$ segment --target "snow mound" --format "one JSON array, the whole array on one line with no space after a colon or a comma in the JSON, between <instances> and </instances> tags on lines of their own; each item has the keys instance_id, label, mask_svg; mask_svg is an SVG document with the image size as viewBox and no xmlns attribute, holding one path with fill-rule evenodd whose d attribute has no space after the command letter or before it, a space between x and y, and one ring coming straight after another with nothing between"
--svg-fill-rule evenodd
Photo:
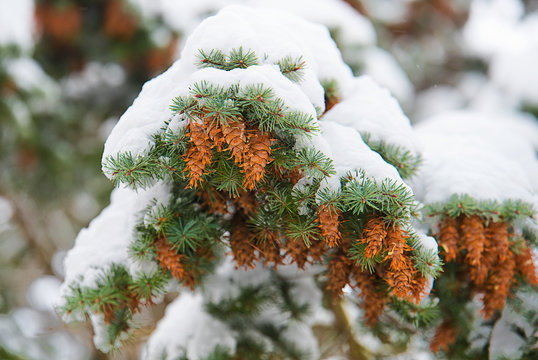
<instances>
[{"instance_id":1,"label":"snow mound","mask_svg":"<svg viewBox=\"0 0 538 360\"><path fill-rule=\"evenodd\" d=\"M277 94L289 87L289 81L278 78L284 76L262 65L273 65L285 57L302 58L306 64L303 73L303 79L294 91L304 93L314 107L323 110L324 106L320 82L324 80L335 80L340 90L346 94L353 85L351 69L345 65L337 48L325 27L282 12L271 10L260 10L237 6L231 6L223 9L215 16L209 18L202 22L188 39L182 52L181 58L169 70L145 84L139 96L121 118L109 137L105 145L103 160L122 152L130 152L134 155L140 155L149 149L152 143L151 135L158 132L164 122L173 116L169 106L174 98L191 85L192 76L199 71L197 65L200 48L207 51L217 49L227 54L233 49L242 48L246 51L253 51L257 55L260 65L258 75L255 79L244 76L242 81L259 83L272 88ZM257 71L247 69L247 74L255 74ZM293 95L290 101L294 101L300 95Z\"/></svg>"},{"instance_id":2,"label":"snow mound","mask_svg":"<svg viewBox=\"0 0 538 360\"><path fill-rule=\"evenodd\" d=\"M162 203L167 201L170 190L168 185L161 183L157 184L144 190L137 191L127 188L118 188L112 192L110 205L103 210L90 224L87 228L81 230L76 239L74 247L68 252L64 261L65 273L65 279L60 291L61 296L60 301L65 301L65 297L71 295L71 287L74 283L79 287L85 287L94 288L99 277L113 265L123 265L135 276L139 266L132 263L128 256L128 249L135 236L134 229L140 219L141 213L155 198Z\"/></svg>"},{"instance_id":3,"label":"snow mound","mask_svg":"<svg viewBox=\"0 0 538 360\"><path fill-rule=\"evenodd\" d=\"M424 163L412 186L419 200L425 203L444 202L453 194L467 194L478 200L492 200L503 201L509 199L518 199L533 203L538 187L535 180L538 175L538 165L535 154L536 138L538 134L538 127L515 117L495 115L469 111L456 111L440 114L415 126L417 136L424 146L423 155Z\"/></svg>"}]
</instances>

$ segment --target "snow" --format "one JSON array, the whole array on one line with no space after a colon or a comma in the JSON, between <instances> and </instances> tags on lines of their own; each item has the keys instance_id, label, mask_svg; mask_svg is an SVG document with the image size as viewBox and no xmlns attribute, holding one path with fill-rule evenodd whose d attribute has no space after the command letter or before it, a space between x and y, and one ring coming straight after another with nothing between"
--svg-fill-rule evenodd
<instances>
[{"instance_id":1,"label":"snow","mask_svg":"<svg viewBox=\"0 0 538 360\"><path fill-rule=\"evenodd\" d=\"M261 265L249 270L236 269L231 257L227 256L214 272L208 276L199 292L193 293L187 292L182 294L168 307L164 318L160 321L145 348L145 359L158 359L165 353L168 360L185 354L191 359L200 359L207 355L218 344L226 346L233 352L235 348L233 333L225 324L213 318L204 311L204 303L210 302L215 303L236 298L240 293L241 289L256 286L271 286L271 273ZM320 271L312 268L300 272L295 265L285 265L276 270L278 274L291 284L290 291L294 299L299 305L308 304L310 314L306 316L304 322L290 322L289 315L282 311L280 307L272 303L265 304L253 321L262 323L266 322L285 327L283 338L293 343L308 354L307 359L319 359L318 343L309 326L321 323L331 323L332 315L322 307L322 293L314 281L312 274ZM259 341L268 341L261 336Z\"/></svg>"},{"instance_id":2,"label":"snow","mask_svg":"<svg viewBox=\"0 0 538 360\"><path fill-rule=\"evenodd\" d=\"M366 18L353 9L350 5L340 0L274 0L270 2L262 0L254 0L246 3L250 5L283 9L310 21L325 25L330 29L337 32L338 41L341 41L345 46L352 45L373 45L377 40L375 30L371 22Z\"/></svg>"},{"instance_id":3,"label":"snow","mask_svg":"<svg viewBox=\"0 0 538 360\"><path fill-rule=\"evenodd\" d=\"M472 4L469 19L464 28L463 33L465 48L469 54L481 57L491 64L490 71L491 81L503 92L503 96L509 96L521 101L534 104L538 103L538 91L534 85L538 79L538 74L535 70L535 65L538 60L538 13L535 12L525 16L524 4L518 0L475 0Z\"/></svg>"},{"instance_id":4,"label":"snow","mask_svg":"<svg viewBox=\"0 0 538 360\"><path fill-rule=\"evenodd\" d=\"M472 54L487 57L503 52L515 50L526 46L527 40L525 36L519 32L518 25L520 20L524 13L524 6L520 0L474 0L471 5L469 18L463 30L463 39L468 51Z\"/></svg>"},{"instance_id":5,"label":"snow","mask_svg":"<svg viewBox=\"0 0 538 360\"><path fill-rule=\"evenodd\" d=\"M332 29L338 29L342 40L347 43L353 43L365 45L375 43L376 35L372 24L343 1L337 0L274 0L270 2L259 0L199 0L195 2L188 0L130 0L133 5L138 8L143 17L152 18L161 15L167 26L183 34L190 34L205 17L213 14L224 7L235 3L254 7L282 9L302 17L310 21L320 23Z\"/></svg>"},{"instance_id":6,"label":"snow","mask_svg":"<svg viewBox=\"0 0 538 360\"><path fill-rule=\"evenodd\" d=\"M55 306L61 284L61 281L57 277L46 275L38 278L32 282L26 291L26 297L30 305L37 310L46 311L53 313L55 313Z\"/></svg>"},{"instance_id":7,"label":"snow","mask_svg":"<svg viewBox=\"0 0 538 360\"><path fill-rule=\"evenodd\" d=\"M384 23L396 24L400 23L404 21L407 15L407 10L408 4L415 0L364 0L362 2L365 7L368 14L372 17Z\"/></svg>"},{"instance_id":8,"label":"snow","mask_svg":"<svg viewBox=\"0 0 538 360\"><path fill-rule=\"evenodd\" d=\"M383 141L390 145L395 145L412 152L416 155L419 149L409 120L402 110L396 99L392 97L388 90L380 86L368 76L362 76L355 79L352 91L344 96L342 100L323 116L322 120L325 122L335 122L353 128L362 134L366 133L370 134L370 141Z\"/></svg>"},{"instance_id":9,"label":"snow","mask_svg":"<svg viewBox=\"0 0 538 360\"><path fill-rule=\"evenodd\" d=\"M417 123L433 116L438 113L445 112L451 110L463 109L465 102L465 98L459 89L444 85L429 88L421 92L417 97L412 118Z\"/></svg>"},{"instance_id":10,"label":"snow","mask_svg":"<svg viewBox=\"0 0 538 360\"><path fill-rule=\"evenodd\" d=\"M490 69L492 82L496 84L503 90L515 98L531 104L538 105L538 88L536 85L538 82L538 72L535 65L538 64L538 42L533 46L529 46L528 48L520 50L516 52L503 54L493 60ZM536 16L536 22L538 25L538 16ZM535 31L537 39L538 37L538 31Z\"/></svg>"},{"instance_id":11,"label":"snow","mask_svg":"<svg viewBox=\"0 0 538 360\"><path fill-rule=\"evenodd\" d=\"M321 354L320 351L318 341L314 334L312 329L307 324L296 322L290 322L288 327L282 332L281 337L291 344L295 344L293 345L304 354L303 359L314 360L320 359Z\"/></svg>"},{"instance_id":12,"label":"snow","mask_svg":"<svg viewBox=\"0 0 538 360\"><path fill-rule=\"evenodd\" d=\"M189 84L199 83L205 80L226 89L235 84L239 84L242 90L249 86L262 84L266 88L272 89L275 98L281 98L285 104L288 104L289 110L299 111L310 115L315 119L317 115L314 106L324 108L324 97L323 89L319 83L314 77L308 87L308 89L293 82L281 74L278 66L266 64L265 65L251 66L246 69L237 69L229 71L220 70L213 68L207 68L199 70L191 75L189 79ZM188 95L187 88L177 95Z\"/></svg>"},{"instance_id":13,"label":"snow","mask_svg":"<svg viewBox=\"0 0 538 360\"><path fill-rule=\"evenodd\" d=\"M34 0L20 0L16 1L6 0L0 0L0 7L3 11L0 11L0 47L11 45L15 45L25 51L29 50L33 47L34 41L33 37L34 15Z\"/></svg>"},{"instance_id":14,"label":"snow","mask_svg":"<svg viewBox=\"0 0 538 360\"><path fill-rule=\"evenodd\" d=\"M13 214L13 210L11 205L7 199L3 197L0 196L0 233L7 229L9 225L8 224L8 223L11 218Z\"/></svg>"},{"instance_id":15,"label":"snow","mask_svg":"<svg viewBox=\"0 0 538 360\"><path fill-rule=\"evenodd\" d=\"M162 183L158 183L148 189L136 191L128 188L117 188L112 192L110 205L101 212L90 224L86 229L81 230L76 239L74 247L69 251L64 261L65 273L65 279L60 291L62 297L60 301L66 301L62 298L70 295L70 286L74 284L80 287L95 287L99 277L113 265L124 265L134 276L140 269L140 265L132 263L128 256L128 247L134 239L134 229L138 222L142 212L154 198L159 202L166 202L169 196L169 185Z\"/></svg>"},{"instance_id":16,"label":"snow","mask_svg":"<svg viewBox=\"0 0 538 360\"><path fill-rule=\"evenodd\" d=\"M349 127L341 125L335 122L331 122L326 119L320 123L321 127L321 144L326 146L322 148L318 145L318 149L323 152L331 158L336 171L336 175L331 176L323 186L327 186L335 191L340 188L340 178L345 176L349 171L360 170L365 170L366 176L374 180L379 184L386 179L392 179L399 185L404 185L411 194L411 189L403 182L396 169L391 165L385 162L379 154L371 150L364 142L358 132L354 131L350 131Z\"/></svg>"},{"instance_id":17,"label":"snow","mask_svg":"<svg viewBox=\"0 0 538 360\"><path fill-rule=\"evenodd\" d=\"M61 81L61 85L64 92L67 96L74 98L81 98L89 96L89 95L101 92L106 88L117 88L125 82L126 78L125 70L118 64L114 63L109 63L89 62L82 71L71 74L66 78Z\"/></svg>"},{"instance_id":18,"label":"snow","mask_svg":"<svg viewBox=\"0 0 538 360\"><path fill-rule=\"evenodd\" d=\"M503 201L509 199L519 199L533 203L537 188L535 180L538 175L538 166L534 150L538 133L537 127L513 117L468 111L455 111L438 115L419 124L415 128L418 139L424 144L423 165L416 178L411 181L418 199L424 203L445 202L453 194L467 194L478 200L492 200Z\"/></svg>"},{"instance_id":19,"label":"snow","mask_svg":"<svg viewBox=\"0 0 538 360\"><path fill-rule=\"evenodd\" d=\"M267 9L255 9L234 5L222 9L216 16L210 17L203 21L192 34L187 41L181 55L181 60L194 71L199 49L219 49L225 53L229 53L234 48L242 47L253 51L265 62L273 64L287 56L296 57L302 56L308 65L304 72L313 71L320 80L335 79L345 92L352 75L348 66L344 64L340 53L332 39L326 27L305 20L282 11Z\"/></svg>"},{"instance_id":20,"label":"snow","mask_svg":"<svg viewBox=\"0 0 538 360\"><path fill-rule=\"evenodd\" d=\"M352 85L352 74L348 66L343 63L341 56L325 27L304 20L281 12L270 10L258 10L237 6L230 6L220 11L218 15L205 19L187 40L180 59L169 70L145 84L140 94L131 107L124 113L106 141L103 160L122 152L130 152L134 155L141 155L151 147L151 135L159 131L165 121L171 118L172 114L169 108L173 98L184 92L192 83L193 79L199 80L203 74L210 73L212 77L206 80L212 81L216 74L228 78L241 74L241 82L246 83L258 83L262 80L265 85L275 87L274 91L292 102L288 106L300 106L300 110L311 112L312 106L306 104L304 95L300 94L299 89L306 95L313 106L323 109L323 95L320 84L321 80L330 79L336 80L341 91L345 93ZM262 63L260 67L232 72L225 75L215 70L198 70L197 65L199 49L219 49L225 53L242 46L246 50L254 51ZM292 84L274 69L274 64L287 56L297 57L302 55L307 64L304 70L304 79L298 86Z\"/></svg>"},{"instance_id":21,"label":"snow","mask_svg":"<svg viewBox=\"0 0 538 360\"><path fill-rule=\"evenodd\" d=\"M515 295L521 302L520 306L525 311L521 313L516 312L509 304L502 312L501 318L496 323L492 330L489 348L489 354L490 358L495 358L499 356L504 356L511 359L517 359L521 358L521 353L520 346L524 344L524 340L519 333L514 332L514 327L522 331L528 339L536 336L536 330L529 321L524 314L538 311L538 299L536 293L519 291Z\"/></svg>"},{"instance_id":22,"label":"snow","mask_svg":"<svg viewBox=\"0 0 538 360\"><path fill-rule=\"evenodd\" d=\"M110 338L108 335L108 325L105 324L103 315L98 313L93 313L89 315L93 330L94 334L93 341L97 349L101 350L102 352L107 353L114 349L119 347L122 341L124 341L128 338L128 334L125 332L120 333L117 338L115 338L113 343L110 342Z\"/></svg>"},{"instance_id":23,"label":"snow","mask_svg":"<svg viewBox=\"0 0 538 360\"><path fill-rule=\"evenodd\" d=\"M157 325L144 349L143 358L150 360L155 359L162 359L164 354L166 359L176 359L185 355L190 359L201 359L209 355L218 344L235 352L235 340L230 329L223 323L213 318L205 312L202 295L185 292L168 305L165 315Z\"/></svg>"},{"instance_id":24,"label":"snow","mask_svg":"<svg viewBox=\"0 0 538 360\"><path fill-rule=\"evenodd\" d=\"M125 152L130 152L134 155L140 155L147 151L151 145L151 136L157 132L172 115L169 107L172 103L172 99L176 96L174 89L179 88L186 88L188 84L185 80L189 76L181 68L178 61L173 66L164 73L145 83L139 95L134 102L120 118L118 122L111 132L105 144L103 156L103 164L107 157L112 156ZM110 176L107 172L103 169L105 175Z\"/></svg>"},{"instance_id":25,"label":"snow","mask_svg":"<svg viewBox=\"0 0 538 360\"><path fill-rule=\"evenodd\" d=\"M44 92L58 92L57 85L43 70L39 63L33 59L28 57L21 57L7 61L4 65L7 71L17 85L19 87L28 91L42 90Z\"/></svg>"},{"instance_id":26,"label":"snow","mask_svg":"<svg viewBox=\"0 0 538 360\"><path fill-rule=\"evenodd\" d=\"M394 57L387 51L374 46L369 46L358 52L357 53L358 57L357 61L363 65L362 74L368 75L374 79L380 86L387 88L403 105L410 105L414 97L414 87L407 75L402 69Z\"/></svg>"}]
</instances>

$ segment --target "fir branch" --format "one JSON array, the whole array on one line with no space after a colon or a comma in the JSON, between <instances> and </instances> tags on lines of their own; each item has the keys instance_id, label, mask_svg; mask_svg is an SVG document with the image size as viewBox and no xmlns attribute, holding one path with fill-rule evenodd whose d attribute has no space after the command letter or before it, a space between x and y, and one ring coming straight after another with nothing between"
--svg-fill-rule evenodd
<instances>
[{"instance_id":1,"label":"fir branch","mask_svg":"<svg viewBox=\"0 0 538 360\"><path fill-rule=\"evenodd\" d=\"M129 256L140 261L153 261L155 258L155 252L152 246L152 244L156 236L153 232L143 232L140 226L138 230L139 234L138 237L131 243L128 250Z\"/></svg>"},{"instance_id":2,"label":"fir branch","mask_svg":"<svg viewBox=\"0 0 538 360\"><path fill-rule=\"evenodd\" d=\"M429 327L432 324L440 319L441 313L437 306L437 304L433 302L429 302L426 304L414 304L410 302L400 300L395 297L393 297L390 302L390 308L393 310L405 321L414 325L416 329L421 329Z\"/></svg>"},{"instance_id":3,"label":"fir branch","mask_svg":"<svg viewBox=\"0 0 538 360\"><path fill-rule=\"evenodd\" d=\"M367 271L371 274L375 274L375 265L383 261L385 255L381 252L375 255L369 257L365 255L367 244L355 241L352 246L348 249L347 253L350 258L355 261L358 266L360 266L363 271Z\"/></svg>"},{"instance_id":4,"label":"fir branch","mask_svg":"<svg viewBox=\"0 0 538 360\"><path fill-rule=\"evenodd\" d=\"M194 97L190 96L178 96L172 100L172 105L170 105L170 110L175 114L181 115L185 113L189 114L192 111L198 109L198 101Z\"/></svg>"},{"instance_id":5,"label":"fir branch","mask_svg":"<svg viewBox=\"0 0 538 360\"><path fill-rule=\"evenodd\" d=\"M316 194L319 188L322 178L319 178L314 178L312 184L305 184L302 186L295 186L292 191L292 195L296 203L300 205L315 205Z\"/></svg>"},{"instance_id":6,"label":"fir branch","mask_svg":"<svg viewBox=\"0 0 538 360\"><path fill-rule=\"evenodd\" d=\"M286 233L287 241L302 241L307 247L311 247L312 241L316 241L320 239L320 229L315 217L301 216L294 221L288 222L286 225Z\"/></svg>"},{"instance_id":7,"label":"fir branch","mask_svg":"<svg viewBox=\"0 0 538 360\"><path fill-rule=\"evenodd\" d=\"M328 176L336 174L336 172L332 163L332 160L320 151L313 148L301 148L296 154L296 156L291 165L291 168L296 167L303 172L306 177L322 179Z\"/></svg>"},{"instance_id":8,"label":"fir branch","mask_svg":"<svg viewBox=\"0 0 538 360\"><path fill-rule=\"evenodd\" d=\"M244 177L239 167L231 160L221 157L218 161L214 172L208 182L213 186L219 191L226 191L232 199L239 195L239 190L241 190Z\"/></svg>"},{"instance_id":9,"label":"fir branch","mask_svg":"<svg viewBox=\"0 0 538 360\"><path fill-rule=\"evenodd\" d=\"M262 84L256 84L254 85L248 85L244 87L240 88L237 94L237 102L243 107L252 107L256 113L257 112L259 116L264 113L267 108L267 104L274 99L274 93L272 89L266 87Z\"/></svg>"},{"instance_id":10,"label":"fir branch","mask_svg":"<svg viewBox=\"0 0 538 360\"><path fill-rule=\"evenodd\" d=\"M319 127L316 122L316 121L311 115L304 113L292 111L293 112L286 112L283 118L279 122L274 125L283 130L293 131L310 136L314 133L319 132Z\"/></svg>"},{"instance_id":11,"label":"fir branch","mask_svg":"<svg viewBox=\"0 0 538 360\"><path fill-rule=\"evenodd\" d=\"M231 350L227 347L219 344L214 348L210 354L202 359L200 360L233 360L235 357Z\"/></svg>"},{"instance_id":12,"label":"fir branch","mask_svg":"<svg viewBox=\"0 0 538 360\"><path fill-rule=\"evenodd\" d=\"M152 297L157 296L163 295L166 291L166 286L168 282L168 277L164 273L160 272L155 273L150 275L143 273L138 274L133 283L129 286L129 290L135 294L137 298L144 299L146 300L146 303L152 303Z\"/></svg>"},{"instance_id":13,"label":"fir branch","mask_svg":"<svg viewBox=\"0 0 538 360\"><path fill-rule=\"evenodd\" d=\"M393 179L387 178L382 181L380 189L380 195L382 200L380 200L382 211L394 220L407 219L415 209L417 205L413 195L408 188L403 183L399 183Z\"/></svg>"},{"instance_id":14,"label":"fir branch","mask_svg":"<svg viewBox=\"0 0 538 360\"><path fill-rule=\"evenodd\" d=\"M415 268L424 276L429 275L435 279L440 275L443 270L443 261L439 257L436 251L430 249L426 249L421 246L414 247L414 254L412 258Z\"/></svg>"},{"instance_id":15,"label":"fir branch","mask_svg":"<svg viewBox=\"0 0 538 360\"><path fill-rule=\"evenodd\" d=\"M162 169L154 158L148 154L144 155L136 155L136 156L129 152L126 153L121 153L115 156L109 156L104 161L104 172L108 174L112 179L114 186L119 186L119 184L127 184L133 188L143 188L152 184L155 179L163 179L164 173L163 175Z\"/></svg>"},{"instance_id":16,"label":"fir branch","mask_svg":"<svg viewBox=\"0 0 538 360\"><path fill-rule=\"evenodd\" d=\"M278 128L283 128L282 123L286 115L287 108L283 100L279 98L275 98L265 103L259 102L257 103L258 107L253 109L252 118L257 121L259 127L262 132L274 132Z\"/></svg>"},{"instance_id":17,"label":"fir branch","mask_svg":"<svg viewBox=\"0 0 538 360\"><path fill-rule=\"evenodd\" d=\"M213 84L205 80L201 80L203 81L193 83L189 88L189 93L196 99L202 99L219 97L224 99L227 91L227 90L222 87L218 85Z\"/></svg>"},{"instance_id":18,"label":"fir branch","mask_svg":"<svg viewBox=\"0 0 538 360\"><path fill-rule=\"evenodd\" d=\"M250 216L247 222L248 226L255 235L256 233L256 238L262 241L266 241L271 240L267 235L268 233L273 234L278 234L280 230L282 219L280 215L268 209L260 208L257 212Z\"/></svg>"},{"instance_id":19,"label":"fir branch","mask_svg":"<svg viewBox=\"0 0 538 360\"><path fill-rule=\"evenodd\" d=\"M374 151L380 154L386 162L394 166L402 178L405 179L409 178L416 173L422 161L420 156L408 150L406 150L400 146L389 144L382 140L374 141L369 133L361 133L363 141Z\"/></svg>"},{"instance_id":20,"label":"fir branch","mask_svg":"<svg viewBox=\"0 0 538 360\"><path fill-rule=\"evenodd\" d=\"M340 101L340 97L338 88L337 81L333 79L328 80L321 80L321 84L324 90L325 112L330 110L335 105Z\"/></svg>"},{"instance_id":21,"label":"fir branch","mask_svg":"<svg viewBox=\"0 0 538 360\"><path fill-rule=\"evenodd\" d=\"M300 82L303 78L304 74L304 70L306 66L306 62L302 56L295 58L289 56L284 57L284 58L277 61L277 65L278 65L282 74L292 81L296 82Z\"/></svg>"},{"instance_id":22,"label":"fir branch","mask_svg":"<svg viewBox=\"0 0 538 360\"><path fill-rule=\"evenodd\" d=\"M363 214L369 211L374 210L381 211L381 208L378 203L378 197L379 191L375 181L365 176L365 172L360 172L358 177L353 177L351 181L348 182L343 192L343 202L347 209L356 215Z\"/></svg>"},{"instance_id":23,"label":"fir branch","mask_svg":"<svg viewBox=\"0 0 538 360\"><path fill-rule=\"evenodd\" d=\"M193 217L188 217L184 218L180 217L174 222L173 226L168 227L164 233L167 239L180 253L184 253L188 251L195 251L199 246L203 239L207 239L214 240L219 238L220 229L218 224L212 222L211 217L205 216L201 215Z\"/></svg>"},{"instance_id":24,"label":"fir branch","mask_svg":"<svg viewBox=\"0 0 538 360\"><path fill-rule=\"evenodd\" d=\"M237 49L232 49L227 59L226 64L224 70L231 70L239 68L244 69L254 65L258 65L258 59L254 51L250 50L244 52L241 46Z\"/></svg>"},{"instance_id":25,"label":"fir branch","mask_svg":"<svg viewBox=\"0 0 538 360\"><path fill-rule=\"evenodd\" d=\"M479 216L483 218L487 221L497 221L511 222L531 218L534 216L535 210L531 204L518 200L508 199L501 203L495 200L479 201L467 194L454 194L445 202L438 202L425 205L423 212L425 216L432 217L441 217L446 216L454 218L461 216Z\"/></svg>"},{"instance_id":26,"label":"fir branch","mask_svg":"<svg viewBox=\"0 0 538 360\"><path fill-rule=\"evenodd\" d=\"M229 120L236 119L240 117L241 113L240 109L236 106L233 100L224 98L216 97L207 100L204 105L204 109L206 112L206 117L217 123L217 126L221 127L229 125Z\"/></svg>"},{"instance_id":27,"label":"fir branch","mask_svg":"<svg viewBox=\"0 0 538 360\"><path fill-rule=\"evenodd\" d=\"M197 57L199 62L197 63L198 67L203 68L211 67L219 69L224 70L226 69L227 65L226 57L222 51L218 49L212 49L207 52L203 49L199 49Z\"/></svg>"},{"instance_id":28,"label":"fir branch","mask_svg":"<svg viewBox=\"0 0 538 360\"><path fill-rule=\"evenodd\" d=\"M261 313L263 307L272 297L269 290L261 286L246 286L240 288L239 296L232 298L224 299L217 303L211 302L207 303L205 306L207 312L216 318L222 321L227 322L231 321L235 318L240 317L245 319L254 318Z\"/></svg>"}]
</instances>

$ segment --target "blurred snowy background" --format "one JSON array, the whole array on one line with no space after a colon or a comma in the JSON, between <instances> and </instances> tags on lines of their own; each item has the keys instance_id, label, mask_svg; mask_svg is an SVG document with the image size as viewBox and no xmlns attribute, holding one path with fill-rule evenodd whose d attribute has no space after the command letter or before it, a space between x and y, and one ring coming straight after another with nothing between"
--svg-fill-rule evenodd
<instances>
[{"instance_id":1,"label":"blurred snowy background","mask_svg":"<svg viewBox=\"0 0 538 360\"><path fill-rule=\"evenodd\" d=\"M538 2L517 0L235 0L0 0L0 359L129 359L138 357L140 344L135 342L120 354L104 355L93 348L90 329L82 325L65 327L55 315L54 305L63 274L62 263L65 251L71 248L76 235L107 203L111 186L100 171L100 159L104 141L118 118L132 102L144 83L167 68L180 54L182 41L197 24L223 7L232 3L281 8L327 26L355 74L368 74L392 92L414 123L424 121L433 115L452 110L472 111L525 123L535 123L538 109ZM149 316L161 318L163 309L156 308Z\"/></svg>"}]
</instances>

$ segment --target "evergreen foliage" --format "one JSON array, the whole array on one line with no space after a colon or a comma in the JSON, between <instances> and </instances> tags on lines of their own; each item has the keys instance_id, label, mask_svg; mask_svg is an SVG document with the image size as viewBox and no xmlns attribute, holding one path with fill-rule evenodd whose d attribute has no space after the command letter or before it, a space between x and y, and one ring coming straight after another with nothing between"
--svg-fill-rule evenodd
<instances>
[{"instance_id":1,"label":"evergreen foliage","mask_svg":"<svg viewBox=\"0 0 538 360\"><path fill-rule=\"evenodd\" d=\"M161 131L153 136L153 144L145 154L135 156L128 152L106 158L103 169L116 185L124 184L134 189L150 187L155 181L171 181L174 189L168 205L153 205L146 211L143 224L138 225L138 237L129 250L132 257L158 263L165 273L155 277L125 278L124 270L112 268L97 284L98 290L73 288L74 297L69 297L64 311L71 312L81 305L85 311L103 313L109 328L110 345L115 346L142 303L151 303L152 298L161 294L165 278L178 280L186 287L195 288L203 285L203 278L223 255L224 245L229 244L237 267L252 268L257 260L276 269L289 260L301 269L308 263L324 263L328 271L320 281L337 297L346 284L363 289L363 306L370 323L374 325L385 303L403 314L405 306L410 306L415 316L402 317L404 321L420 324L431 321L433 312L405 302L419 302L428 278L438 276L440 263L436 254L421 247L420 241L410 225L418 210L417 203L408 187L392 179L377 182L360 169L342 176L339 189L332 190L321 184L336 173L331 159L307 143L298 148L297 138L308 139L319 134L318 122L307 114L289 110L285 102L264 85L246 86L235 84L225 87L213 84L209 79L193 83L187 95L174 98L171 107L176 119L163 124ZM279 335L285 330L279 325L255 321L256 310L268 300L295 318L304 314L305 308L293 302L286 281L274 277L278 291L266 289L242 289L245 293L223 303L207 305L210 314L227 323L239 335L236 355L248 358L271 358L277 354L289 359L303 359L305 354ZM240 47L225 55L218 49L199 50L199 66L228 71L255 65L259 59L253 52ZM292 81L301 82L304 59L287 57L277 62L282 74ZM270 350L252 336L255 332L273 344ZM374 242L378 243L375 254L368 250ZM368 228L372 218L377 220L376 228ZM226 351L214 353L220 358L228 356ZM120 295L130 289L130 296Z\"/></svg>"},{"instance_id":2,"label":"evergreen foliage","mask_svg":"<svg viewBox=\"0 0 538 360\"><path fill-rule=\"evenodd\" d=\"M404 351L416 333L430 340L430 348L438 357L456 359L486 359L495 328L506 308L536 324L536 313L517 302L523 289L535 290L538 282L532 251L538 240L532 227L533 205L520 199L501 201L475 199L466 194L453 194L447 201L421 206L405 181L417 175L422 163L421 155L383 140L372 140L370 133L360 133L365 144L401 175L379 179L366 168L341 173L337 161L321 151L316 141L322 134L324 115L344 97L336 79L318 79L324 91L325 113L314 106L316 115L298 111L276 90L262 83L245 85L243 81L225 84L209 77L194 82L169 102L172 116L152 138L148 151L115 153L104 159L103 170L115 185L141 191L166 182L171 188L168 200L163 203L154 200L138 218L135 240L129 244L129 262L143 270L135 274L124 265L105 268L92 286L72 285L62 310L67 315L84 313L104 321L109 348L118 348L135 326L137 313L177 288L183 294L202 294L204 313L230 330L235 347L218 344L203 359L308 359L317 355L289 336L312 315L309 303L297 300L293 281L283 274L292 266L302 276L312 278L323 293L324 307L335 316L333 324L352 357L365 351L355 342L342 298L354 295L361 312L360 328L365 326L396 352ZM240 45L227 52L217 48L198 49L195 64L202 74L224 74L270 64L297 88L305 84L305 73L311 70L305 57L286 56L270 63L267 56ZM230 294L215 297L211 290L230 258L242 274L261 270L271 275L261 284L232 284ZM524 339L523 358L535 356L536 336L515 325L513 330ZM429 226L430 234L438 239L439 251L432 249L424 239L422 225ZM432 296L425 299L434 278ZM190 359L187 349L183 349L182 359ZM171 358L163 351L163 359Z\"/></svg>"}]
</instances>

